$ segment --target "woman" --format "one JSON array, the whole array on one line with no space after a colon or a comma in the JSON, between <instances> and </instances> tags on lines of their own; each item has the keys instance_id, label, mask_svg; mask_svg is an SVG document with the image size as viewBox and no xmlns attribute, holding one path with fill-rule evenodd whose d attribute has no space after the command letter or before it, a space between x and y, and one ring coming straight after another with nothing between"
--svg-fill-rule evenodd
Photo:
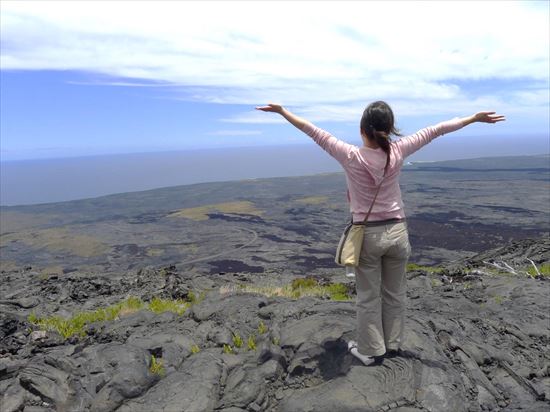
<instances>
[{"instance_id":1,"label":"woman","mask_svg":"<svg viewBox=\"0 0 550 412\"><path fill-rule=\"evenodd\" d=\"M353 222L364 222L368 209L373 206L366 225L363 247L356 273L357 307L357 340L348 342L348 350L366 365L374 363L379 356L397 354L402 343L403 335L406 288L406 266L410 251L408 233L398 180L404 159L438 136L457 130L475 122L494 123L505 120L504 116L498 115L493 112L480 112L468 117L452 119L421 130L416 133L393 142L390 135L400 135L394 124L394 115L389 105L381 100L369 105L364 111L360 124L360 130L363 146L359 147L344 142L276 104L269 104L255 109L280 114L293 125L307 134L343 166L346 177Z\"/></svg>"}]
</instances>

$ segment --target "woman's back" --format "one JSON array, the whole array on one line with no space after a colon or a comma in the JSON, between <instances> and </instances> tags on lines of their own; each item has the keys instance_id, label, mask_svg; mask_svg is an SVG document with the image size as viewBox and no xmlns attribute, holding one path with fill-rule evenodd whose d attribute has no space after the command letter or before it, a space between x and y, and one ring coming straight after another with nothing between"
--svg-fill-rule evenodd
<instances>
[{"instance_id":1,"label":"woman's back","mask_svg":"<svg viewBox=\"0 0 550 412\"><path fill-rule=\"evenodd\" d=\"M365 146L359 147L345 142L336 138L328 132L309 123L304 126L302 130L342 165L346 175L350 204L350 210L355 222L364 220L371 205L378 185L382 183L371 213L368 220L373 221L392 219L401 219L405 217L405 213L399 185L399 177L405 158L425 145L438 136L460 129L463 125L460 119L456 118L423 129L414 134L405 137L389 144L389 163L386 169L387 154L382 148L374 149Z\"/></svg>"}]
</instances>

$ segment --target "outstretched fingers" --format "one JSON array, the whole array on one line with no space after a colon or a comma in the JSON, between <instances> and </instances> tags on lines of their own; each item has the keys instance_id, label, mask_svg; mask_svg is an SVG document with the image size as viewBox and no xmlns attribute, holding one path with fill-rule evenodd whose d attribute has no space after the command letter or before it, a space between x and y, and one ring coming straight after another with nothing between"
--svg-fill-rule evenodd
<instances>
[{"instance_id":1,"label":"outstretched fingers","mask_svg":"<svg viewBox=\"0 0 550 412\"><path fill-rule=\"evenodd\" d=\"M506 119L504 115L499 115L493 114L495 115L489 115L490 123L494 123L502 121L505 121Z\"/></svg>"}]
</instances>

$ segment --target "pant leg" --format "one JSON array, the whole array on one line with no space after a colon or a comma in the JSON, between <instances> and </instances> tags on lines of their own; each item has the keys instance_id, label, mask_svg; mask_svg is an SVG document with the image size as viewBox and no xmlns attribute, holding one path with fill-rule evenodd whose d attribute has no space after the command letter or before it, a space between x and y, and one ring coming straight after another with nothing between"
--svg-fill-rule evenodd
<instances>
[{"instance_id":1,"label":"pant leg","mask_svg":"<svg viewBox=\"0 0 550 412\"><path fill-rule=\"evenodd\" d=\"M381 297L380 293L381 287L382 261L381 257L384 253L384 226L378 227L369 227L365 228L365 236L359 264L356 269L357 313L357 335L358 351L362 354L370 356L378 356L382 355L386 352L382 322L381 309Z\"/></svg>"},{"instance_id":2,"label":"pant leg","mask_svg":"<svg viewBox=\"0 0 550 412\"><path fill-rule=\"evenodd\" d=\"M382 320L385 346L387 350L397 350L401 345L403 338L404 322L404 318L406 306L406 267L408 259L410 255L410 247L406 223L400 223L391 226L388 230L388 241L390 245L382 259L382 284L381 288L382 310Z\"/></svg>"}]
</instances>

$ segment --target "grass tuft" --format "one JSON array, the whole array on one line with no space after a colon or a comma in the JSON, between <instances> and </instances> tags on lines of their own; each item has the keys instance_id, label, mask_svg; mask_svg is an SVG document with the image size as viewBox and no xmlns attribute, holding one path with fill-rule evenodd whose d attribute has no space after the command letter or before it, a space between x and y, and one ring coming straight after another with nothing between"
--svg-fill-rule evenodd
<instances>
[{"instance_id":1,"label":"grass tuft","mask_svg":"<svg viewBox=\"0 0 550 412\"><path fill-rule=\"evenodd\" d=\"M307 296L322 297L328 298L332 300L342 301L352 300L351 293L346 285L342 283L330 283L326 285L319 285L317 281L313 278L300 278L295 280L290 284L280 286L270 285L266 286L252 285L239 285L235 288L225 286L220 289L220 293L224 294L236 291L247 293L255 293L264 295L269 297L278 296L296 299Z\"/></svg>"},{"instance_id":2,"label":"grass tuft","mask_svg":"<svg viewBox=\"0 0 550 412\"><path fill-rule=\"evenodd\" d=\"M158 359L153 355L151 355L151 360L150 369L151 373L155 374L159 376L164 376L165 374L165 368L164 368L162 359Z\"/></svg>"},{"instance_id":3,"label":"grass tuft","mask_svg":"<svg viewBox=\"0 0 550 412\"><path fill-rule=\"evenodd\" d=\"M239 334L233 334L233 340L234 346L238 348L242 347L243 343L243 341Z\"/></svg>"},{"instance_id":4,"label":"grass tuft","mask_svg":"<svg viewBox=\"0 0 550 412\"><path fill-rule=\"evenodd\" d=\"M424 266L413 263L409 263L406 267L406 271L408 272L413 271L422 271L430 273L439 273L443 271L444 269L440 267L436 267Z\"/></svg>"},{"instance_id":5,"label":"grass tuft","mask_svg":"<svg viewBox=\"0 0 550 412\"><path fill-rule=\"evenodd\" d=\"M255 337L254 335L250 335L247 341L247 345L249 350L256 350L256 344Z\"/></svg>"},{"instance_id":6,"label":"grass tuft","mask_svg":"<svg viewBox=\"0 0 550 412\"><path fill-rule=\"evenodd\" d=\"M181 315L190 307L191 303L184 300L179 299L175 300L165 299L154 297L149 304L148 307L149 310L157 314L170 311L175 313Z\"/></svg>"},{"instance_id":7,"label":"grass tuft","mask_svg":"<svg viewBox=\"0 0 550 412\"><path fill-rule=\"evenodd\" d=\"M540 273L543 277L550 277L550 265L549 263L545 263L538 267L538 269ZM530 266L527 271L531 277L539 276L538 275L534 267Z\"/></svg>"},{"instance_id":8,"label":"grass tuft","mask_svg":"<svg viewBox=\"0 0 550 412\"><path fill-rule=\"evenodd\" d=\"M258 331L260 335L261 335L265 334L268 330L267 326L266 326L262 320L261 320L258 326Z\"/></svg>"},{"instance_id":9,"label":"grass tuft","mask_svg":"<svg viewBox=\"0 0 550 412\"><path fill-rule=\"evenodd\" d=\"M495 297L494 295L494 300L496 304L501 305L503 302L505 298L504 297L500 295L496 295Z\"/></svg>"},{"instance_id":10,"label":"grass tuft","mask_svg":"<svg viewBox=\"0 0 550 412\"><path fill-rule=\"evenodd\" d=\"M83 338L86 334L85 329L87 325L101 321L111 321L143 309L149 310L155 313L159 313L170 311L181 315L193 304L188 301L163 299L155 297L148 303L144 302L140 299L134 296L130 296L122 302L92 311L88 311L78 312L71 317L66 319L58 316L42 317L38 317L33 311L28 317L29 323L36 325L42 329L56 331L65 339L75 335Z\"/></svg>"},{"instance_id":11,"label":"grass tuft","mask_svg":"<svg viewBox=\"0 0 550 412\"><path fill-rule=\"evenodd\" d=\"M292 289L294 290L311 288L315 286L319 283L315 279L311 277L306 277L308 278L298 278L293 280L291 284Z\"/></svg>"},{"instance_id":12,"label":"grass tuft","mask_svg":"<svg viewBox=\"0 0 550 412\"><path fill-rule=\"evenodd\" d=\"M230 345L226 344L224 344L223 347L223 352L227 354L235 353L233 351L233 349Z\"/></svg>"}]
</instances>

